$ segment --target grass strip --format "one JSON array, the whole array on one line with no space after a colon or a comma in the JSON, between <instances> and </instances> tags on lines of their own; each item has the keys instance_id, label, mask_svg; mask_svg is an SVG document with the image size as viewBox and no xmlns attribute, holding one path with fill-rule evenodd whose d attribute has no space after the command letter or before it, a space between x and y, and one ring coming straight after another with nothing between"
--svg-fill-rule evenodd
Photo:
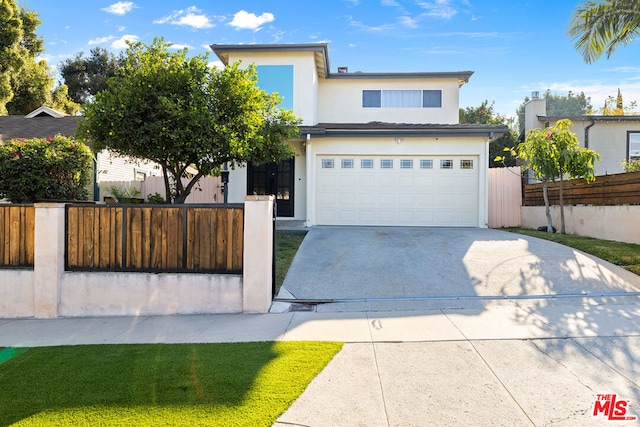
<instances>
[{"instance_id":1,"label":"grass strip","mask_svg":"<svg viewBox=\"0 0 640 427\"><path fill-rule=\"evenodd\" d=\"M544 232L530 229L520 228L505 228L504 230L512 232L531 236L556 242L585 252L612 263L636 274L640 275L640 245L636 244L613 241L566 234Z\"/></svg>"},{"instance_id":2,"label":"grass strip","mask_svg":"<svg viewBox=\"0 0 640 427\"><path fill-rule=\"evenodd\" d=\"M156 425L177 426L271 426L343 346L339 342L255 342L250 343L196 344L92 345L30 348L15 352L16 356L0 364L0 425L35 426L92 426L96 425L113 426L127 425L148 426Z\"/></svg>"},{"instance_id":3,"label":"grass strip","mask_svg":"<svg viewBox=\"0 0 640 427\"><path fill-rule=\"evenodd\" d=\"M305 236L303 233L277 233L276 240L276 295L279 291L281 286L292 262L295 255Z\"/></svg>"}]
</instances>

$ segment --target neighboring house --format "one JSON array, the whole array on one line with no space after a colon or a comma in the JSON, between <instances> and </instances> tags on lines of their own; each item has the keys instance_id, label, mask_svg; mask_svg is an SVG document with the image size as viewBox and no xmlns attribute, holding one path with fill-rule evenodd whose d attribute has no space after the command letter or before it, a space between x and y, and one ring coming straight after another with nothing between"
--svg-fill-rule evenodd
<instances>
[{"instance_id":1,"label":"neighboring house","mask_svg":"<svg viewBox=\"0 0 640 427\"><path fill-rule=\"evenodd\" d=\"M230 172L228 202L242 202L246 194L276 194L278 218L304 221L308 225L487 226L488 216L488 142L506 133L507 126L459 124L459 88L469 80L472 71L446 72L371 73L350 72L344 67L338 67L338 73L330 70L328 45L324 43L308 44L240 45L211 45L212 49L225 65L239 61L245 66L256 63L259 86L269 92L275 91L284 97L283 106L302 118L300 138L289 142L296 152L295 157L278 165L250 165Z\"/></svg>"},{"instance_id":2,"label":"neighboring house","mask_svg":"<svg viewBox=\"0 0 640 427\"><path fill-rule=\"evenodd\" d=\"M612 116L590 115L566 117L555 117L546 115L546 100L541 98L534 92L531 99L525 106L525 127L523 137L529 129L542 128L554 126L558 120L568 118L574 123L570 130L577 135L581 146L597 151L601 157L600 162L596 164L596 175L612 174L624 172L622 165L623 160L640 159L640 116Z\"/></svg>"},{"instance_id":3,"label":"neighboring house","mask_svg":"<svg viewBox=\"0 0 640 427\"><path fill-rule=\"evenodd\" d=\"M64 113L43 106L25 116L0 116L0 143L13 139L22 138L28 139L33 138L44 138L56 135L70 136L74 134L81 117L77 116L70 116ZM162 172L151 163L130 161L129 159L116 156L105 150L96 154L94 161L94 184L92 194L94 200L102 200L99 188L100 182L109 181L127 181L144 180L146 176L160 176Z\"/></svg>"}]
</instances>

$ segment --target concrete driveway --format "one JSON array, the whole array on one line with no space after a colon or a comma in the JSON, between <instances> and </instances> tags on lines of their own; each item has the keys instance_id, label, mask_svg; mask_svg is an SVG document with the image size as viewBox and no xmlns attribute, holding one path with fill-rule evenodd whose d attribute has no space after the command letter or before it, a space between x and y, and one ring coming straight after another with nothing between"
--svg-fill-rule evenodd
<instances>
[{"instance_id":1,"label":"concrete driveway","mask_svg":"<svg viewBox=\"0 0 640 427\"><path fill-rule=\"evenodd\" d=\"M295 298L300 301L329 300L334 302L317 306L317 311L359 311L470 308L529 301L534 304L539 299L598 298L602 300L624 302L625 298L636 300L640 287L640 277L612 264L568 247L544 240L498 230L474 228L381 227L338 227L318 226L310 229L293 261L278 298Z\"/></svg>"}]
</instances>

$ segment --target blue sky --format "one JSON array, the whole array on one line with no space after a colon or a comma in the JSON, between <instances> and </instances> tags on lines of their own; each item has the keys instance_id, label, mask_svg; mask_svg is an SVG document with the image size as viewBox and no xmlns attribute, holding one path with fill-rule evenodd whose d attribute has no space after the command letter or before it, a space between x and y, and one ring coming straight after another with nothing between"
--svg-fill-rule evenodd
<instances>
[{"instance_id":1,"label":"blue sky","mask_svg":"<svg viewBox=\"0 0 640 427\"><path fill-rule=\"evenodd\" d=\"M129 1L23 0L24 6L38 12L42 22L37 32L45 39L46 51L44 57L52 67L81 51L86 53L98 46L117 52L125 47L124 39L151 42L154 37L162 36L177 47L187 46L194 53L205 53L211 43L292 43L329 42L331 69L336 72L337 66L348 66L350 71L379 72L436 71L475 71L469 82L460 91L460 107L477 106L484 100L494 101L497 113L513 116L518 105L533 91L584 92L596 108L601 107L607 96L616 94L621 89L625 102L640 101L640 40L617 50L609 60L604 58L591 65L585 64L566 33L570 17L579 0L539 0L535 1L489 0L323 0L273 1L135 0ZM218 59L211 53L212 62Z\"/></svg>"}]
</instances>

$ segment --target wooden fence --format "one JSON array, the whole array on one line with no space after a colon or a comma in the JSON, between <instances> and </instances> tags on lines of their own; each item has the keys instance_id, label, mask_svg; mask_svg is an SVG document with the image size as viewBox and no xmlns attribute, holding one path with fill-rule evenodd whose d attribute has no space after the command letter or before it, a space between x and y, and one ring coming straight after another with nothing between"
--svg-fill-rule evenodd
<instances>
[{"instance_id":1,"label":"wooden fence","mask_svg":"<svg viewBox=\"0 0 640 427\"><path fill-rule=\"evenodd\" d=\"M521 223L520 212L520 208L522 204L522 189L521 168L518 166L515 167L497 168L490 168L488 177L489 189L488 199L489 201L489 215L488 226L491 228L514 227L519 227Z\"/></svg>"},{"instance_id":2,"label":"wooden fence","mask_svg":"<svg viewBox=\"0 0 640 427\"><path fill-rule=\"evenodd\" d=\"M0 207L0 267L21 268L33 268L34 264L34 243L35 221L35 208L30 205L6 205Z\"/></svg>"},{"instance_id":3,"label":"wooden fence","mask_svg":"<svg viewBox=\"0 0 640 427\"><path fill-rule=\"evenodd\" d=\"M586 183L584 179L566 180L563 185L563 197L565 205L621 205L640 204L640 172L634 172L600 176L594 182ZM544 202L541 183L525 185L524 200L524 206L543 206ZM550 205L559 205L559 182L548 184L548 192Z\"/></svg>"},{"instance_id":4,"label":"wooden fence","mask_svg":"<svg viewBox=\"0 0 640 427\"><path fill-rule=\"evenodd\" d=\"M116 205L91 206L67 205L66 210L66 243L65 268L70 271L133 271L156 272L242 273L243 245L243 206L239 205L206 206L202 205L158 206Z\"/></svg>"}]
</instances>

